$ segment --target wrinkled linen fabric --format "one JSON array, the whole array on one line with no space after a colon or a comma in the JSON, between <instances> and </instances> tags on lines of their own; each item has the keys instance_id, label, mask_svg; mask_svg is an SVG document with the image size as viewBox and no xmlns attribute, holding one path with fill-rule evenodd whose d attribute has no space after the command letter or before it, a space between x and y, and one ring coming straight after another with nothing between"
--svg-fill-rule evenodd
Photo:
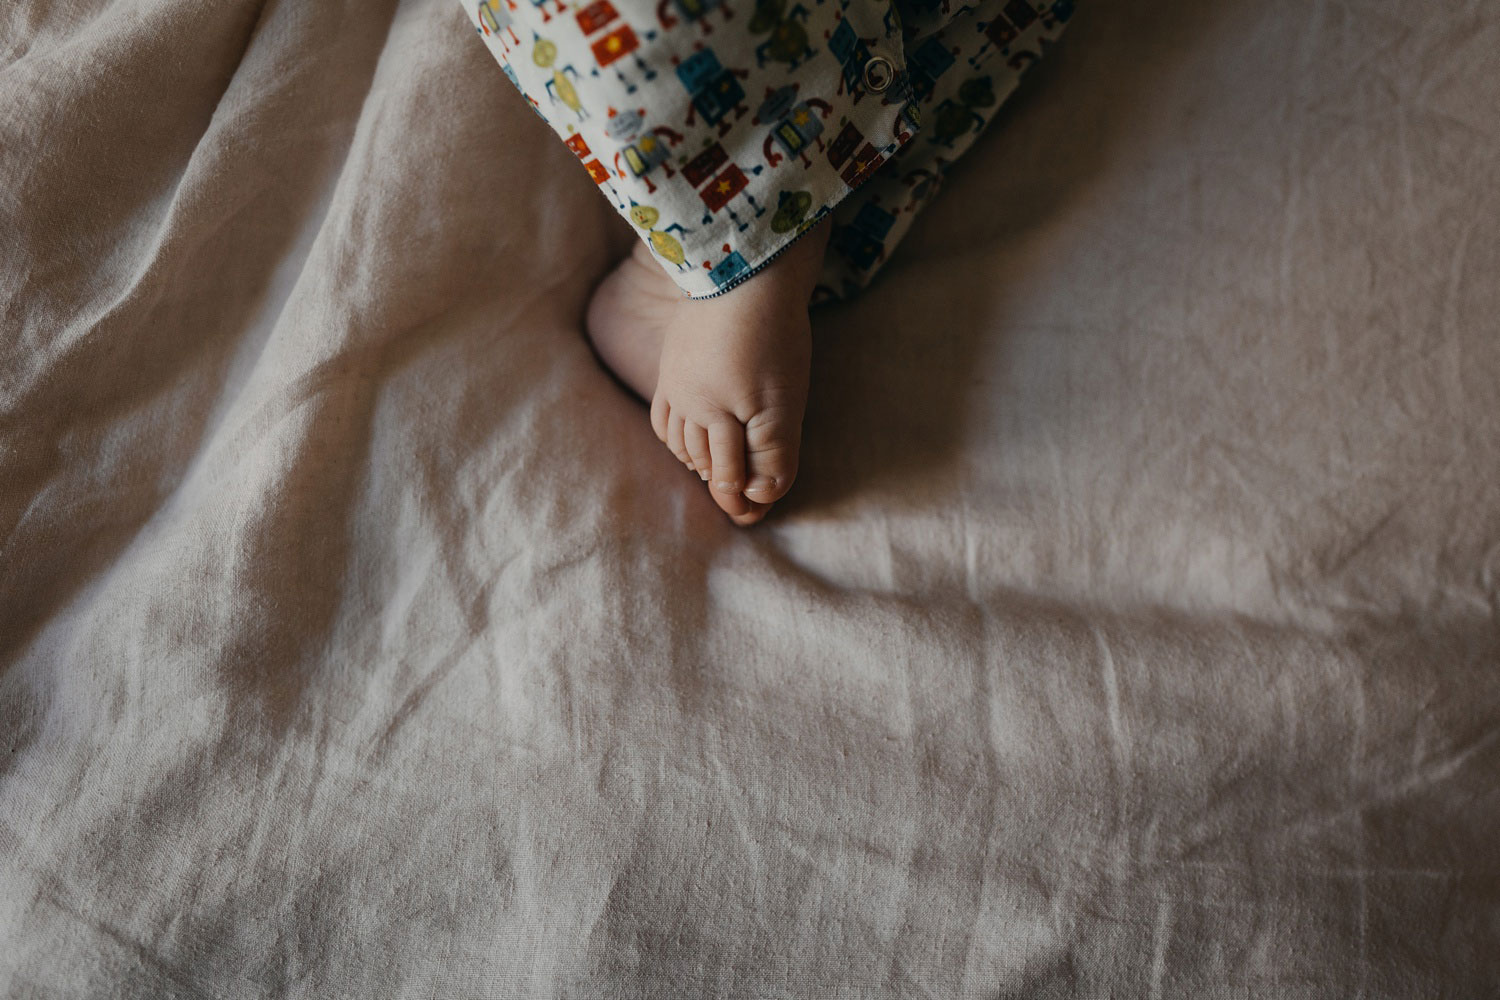
<instances>
[{"instance_id":1,"label":"wrinkled linen fabric","mask_svg":"<svg viewBox=\"0 0 1500 1000\"><path fill-rule=\"evenodd\" d=\"M0 7L0 996L42 997L1488 997L1500 982L1500 702L1496 616L1500 569L1500 198L1500 10L1476 2L1305 4L1284 0L1092 4L968 156L871 289L819 314L803 478L764 527L735 531L652 435L644 411L596 366L578 330L586 292L633 237L494 66L451 0L205 4L183 0L30 0Z\"/></svg>"}]
</instances>

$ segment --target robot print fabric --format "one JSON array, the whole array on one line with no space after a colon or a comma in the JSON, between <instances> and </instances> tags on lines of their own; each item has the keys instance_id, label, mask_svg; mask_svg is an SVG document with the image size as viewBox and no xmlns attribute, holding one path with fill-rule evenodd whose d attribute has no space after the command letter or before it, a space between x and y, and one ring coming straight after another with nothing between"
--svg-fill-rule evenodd
<instances>
[{"instance_id":1,"label":"robot print fabric","mask_svg":"<svg viewBox=\"0 0 1500 1000\"><path fill-rule=\"evenodd\" d=\"M594 0L569 5L565 0L461 0L477 32L510 79L568 147L686 295L702 298L723 293L751 276L814 224L831 214L833 229L816 300L848 298L872 280L922 207L939 191L946 167L971 146L1028 69L1059 36L1073 12L1073 0Z\"/></svg>"}]
</instances>

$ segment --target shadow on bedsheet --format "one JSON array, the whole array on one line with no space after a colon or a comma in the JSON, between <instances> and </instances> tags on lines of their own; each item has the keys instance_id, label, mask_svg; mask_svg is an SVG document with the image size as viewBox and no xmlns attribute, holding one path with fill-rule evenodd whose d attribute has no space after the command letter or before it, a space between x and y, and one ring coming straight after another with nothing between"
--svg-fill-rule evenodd
<instances>
[{"instance_id":1,"label":"shadow on bedsheet","mask_svg":"<svg viewBox=\"0 0 1500 1000\"><path fill-rule=\"evenodd\" d=\"M945 471L963 450L975 396L987 387L974 376L994 369L988 358L1005 351L1008 302L1048 264L1026 241L1071 210L1110 167L1117 147L1143 116L1142 97L1192 49L1192 40L1235 12L1256 6L1248 0L1195 4L1165 0L1120 13L1104 5L1084 5L1056 50L1028 76L973 149L950 169L943 192L924 212L883 273L861 297L826 308L816 325L814 375L799 489L785 502L788 509L810 509L870 490L918 509L941 503L952 487ZM1059 115L1069 124L1055 127Z\"/></svg>"}]
</instances>

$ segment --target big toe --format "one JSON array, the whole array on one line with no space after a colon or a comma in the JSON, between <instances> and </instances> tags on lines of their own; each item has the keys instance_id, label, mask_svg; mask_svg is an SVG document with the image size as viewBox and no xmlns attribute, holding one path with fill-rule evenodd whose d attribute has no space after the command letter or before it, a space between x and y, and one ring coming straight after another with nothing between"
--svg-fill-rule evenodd
<instances>
[{"instance_id":1,"label":"big toe","mask_svg":"<svg viewBox=\"0 0 1500 1000\"><path fill-rule=\"evenodd\" d=\"M741 494L728 494L715 490L710 490L713 500L735 525L746 527L758 523L769 513L773 505L769 503L759 503L748 499Z\"/></svg>"},{"instance_id":2,"label":"big toe","mask_svg":"<svg viewBox=\"0 0 1500 1000\"><path fill-rule=\"evenodd\" d=\"M762 520L772 505L745 494L747 471L748 443L745 427L728 413L724 413L707 428L713 470L709 482L710 492L716 504L739 526L748 526Z\"/></svg>"},{"instance_id":3,"label":"big toe","mask_svg":"<svg viewBox=\"0 0 1500 1000\"><path fill-rule=\"evenodd\" d=\"M761 506L773 503L786 495L795 480L799 461L802 413L797 409L787 406L767 410L752 416L745 424L746 456L746 478L744 493L745 498Z\"/></svg>"}]
</instances>

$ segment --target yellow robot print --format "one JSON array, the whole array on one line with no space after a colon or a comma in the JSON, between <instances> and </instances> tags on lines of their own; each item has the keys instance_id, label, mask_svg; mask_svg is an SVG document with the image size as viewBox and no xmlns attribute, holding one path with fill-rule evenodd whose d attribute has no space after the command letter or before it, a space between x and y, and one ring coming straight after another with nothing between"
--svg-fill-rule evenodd
<instances>
[{"instance_id":1,"label":"yellow robot print","mask_svg":"<svg viewBox=\"0 0 1500 1000\"><path fill-rule=\"evenodd\" d=\"M534 34L533 62L540 68L553 70L551 78L545 85L546 91L555 103L560 103L572 110L580 120L589 117L583 108L576 88L571 80L577 80L578 74L571 65L556 67L557 47L555 43ZM573 77L570 81L568 73Z\"/></svg>"},{"instance_id":2,"label":"yellow robot print","mask_svg":"<svg viewBox=\"0 0 1500 1000\"><path fill-rule=\"evenodd\" d=\"M633 223L646 232L650 247L656 255L682 270L686 265L685 252L680 242L665 230L674 230L683 234L690 232L679 224L674 223L659 230L654 227L660 219L660 213L655 207L638 204L632 200L628 215Z\"/></svg>"}]
</instances>

